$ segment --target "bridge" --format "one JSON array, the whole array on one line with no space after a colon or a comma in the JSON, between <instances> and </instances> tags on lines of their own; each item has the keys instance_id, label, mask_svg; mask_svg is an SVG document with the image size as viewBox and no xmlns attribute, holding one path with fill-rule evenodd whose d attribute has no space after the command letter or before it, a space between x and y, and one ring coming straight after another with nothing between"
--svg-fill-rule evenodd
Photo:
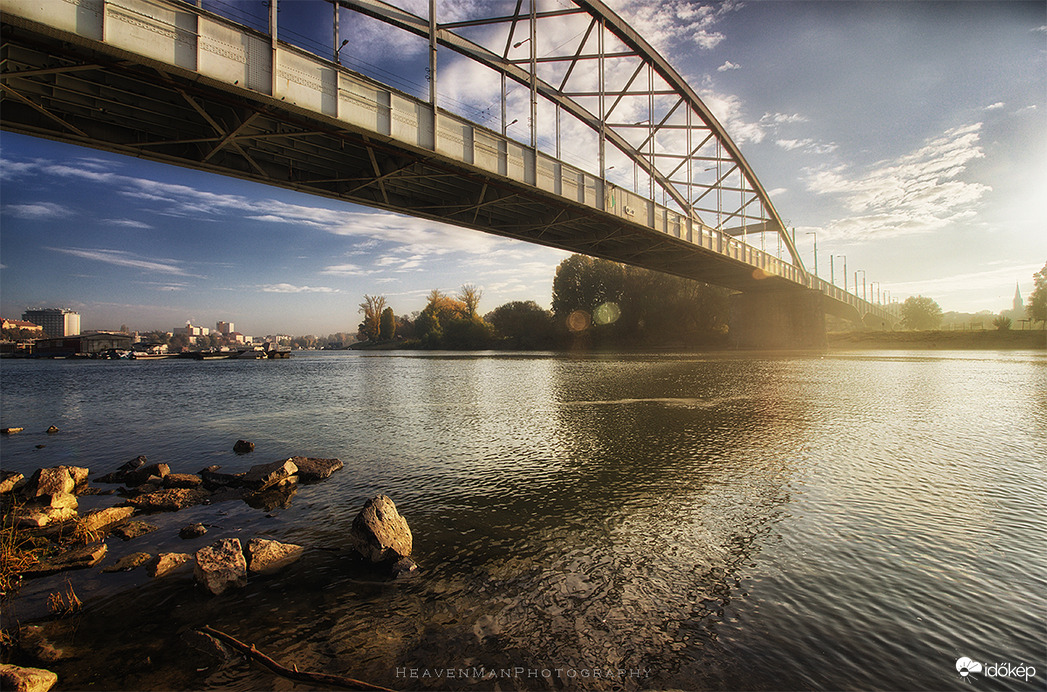
<instances>
[{"instance_id":1,"label":"bridge","mask_svg":"<svg viewBox=\"0 0 1047 692\"><path fill-rule=\"evenodd\" d=\"M424 17L379 0L325 0L331 12L331 44L310 43L279 29L279 0L270 0L265 26L252 26L181 0L3 0L0 81L3 129L288 188L649 268L733 289L730 332L740 346L815 347L825 343L825 313L875 325L894 323L890 312L807 272L792 237L741 151L692 88L648 42L599 0L578 0L541 10L535 0L484 3L484 16L439 18L435 0ZM424 87L398 89L340 63L345 46L338 19L344 14L423 41ZM483 110L439 93L438 77L465 64L487 80L477 86L494 105Z\"/></svg>"}]
</instances>

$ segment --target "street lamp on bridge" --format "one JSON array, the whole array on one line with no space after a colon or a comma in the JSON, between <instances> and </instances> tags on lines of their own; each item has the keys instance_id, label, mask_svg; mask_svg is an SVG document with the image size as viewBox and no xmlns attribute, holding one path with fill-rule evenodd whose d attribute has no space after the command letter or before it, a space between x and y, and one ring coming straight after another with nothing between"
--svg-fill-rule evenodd
<instances>
[{"instance_id":1,"label":"street lamp on bridge","mask_svg":"<svg viewBox=\"0 0 1047 692\"><path fill-rule=\"evenodd\" d=\"M811 235L814 236L814 274L816 278L818 277L817 254L817 236L816 232L807 232L807 235Z\"/></svg>"},{"instance_id":2,"label":"street lamp on bridge","mask_svg":"<svg viewBox=\"0 0 1047 692\"><path fill-rule=\"evenodd\" d=\"M866 278L866 274L865 270L856 270L854 273L855 293L857 296L858 292L858 279L857 277L860 272L862 275L862 299L865 300L866 298L865 282Z\"/></svg>"},{"instance_id":3,"label":"street lamp on bridge","mask_svg":"<svg viewBox=\"0 0 1047 692\"><path fill-rule=\"evenodd\" d=\"M844 285L843 287L845 292L847 292L847 276L846 255L838 255L837 257L843 258L843 273Z\"/></svg>"}]
</instances>

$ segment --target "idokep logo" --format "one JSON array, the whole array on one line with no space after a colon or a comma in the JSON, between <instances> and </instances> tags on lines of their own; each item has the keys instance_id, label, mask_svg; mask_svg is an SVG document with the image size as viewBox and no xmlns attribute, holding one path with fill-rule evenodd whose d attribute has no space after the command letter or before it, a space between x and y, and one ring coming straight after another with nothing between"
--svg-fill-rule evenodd
<instances>
[{"instance_id":1,"label":"idokep logo","mask_svg":"<svg viewBox=\"0 0 1047 692\"><path fill-rule=\"evenodd\" d=\"M957 659L955 667L963 679L969 682L975 679L974 674L982 672L986 678L998 678L1005 677L1022 679L1026 682L1036 676L1036 669L1023 663L1018 665L1007 663L982 664L965 656Z\"/></svg>"},{"instance_id":2,"label":"idokep logo","mask_svg":"<svg viewBox=\"0 0 1047 692\"><path fill-rule=\"evenodd\" d=\"M971 680L970 676L975 673L981 673L983 669L982 664L974 661L967 657L960 657L956 662L955 666L960 675L967 681Z\"/></svg>"}]
</instances>

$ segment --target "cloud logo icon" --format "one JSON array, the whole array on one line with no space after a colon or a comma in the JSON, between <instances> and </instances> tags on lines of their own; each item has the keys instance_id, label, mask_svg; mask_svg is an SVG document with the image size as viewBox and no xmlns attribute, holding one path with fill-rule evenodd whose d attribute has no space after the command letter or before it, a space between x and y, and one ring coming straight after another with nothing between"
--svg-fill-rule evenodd
<instances>
[{"instance_id":1,"label":"cloud logo icon","mask_svg":"<svg viewBox=\"0 0 1047 692\"><path fill-rule=\"evenodd\" d=\"M962 677L966 679L970 675L974 673L981 673L983 668L982 664L974 661L968 657L960 657L955 664L956 669Z\"/></svg>"}]
</instances>

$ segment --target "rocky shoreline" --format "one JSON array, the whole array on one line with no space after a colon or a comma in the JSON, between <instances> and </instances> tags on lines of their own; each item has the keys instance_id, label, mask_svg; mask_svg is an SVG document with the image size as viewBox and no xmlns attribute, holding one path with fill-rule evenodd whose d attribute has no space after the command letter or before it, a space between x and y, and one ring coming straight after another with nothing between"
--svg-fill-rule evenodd
<instances>
[{"instance_id":1,"label":"rocky shoreline","mask_svg":"<svg viewBox=\"0 0 1047 692\"><path fill-rule=\"evenodd\" d=\"M251 577L280 571L299 560L310 547L259 537L219 539L192 552L163 552L144 544L141 550L108 561L107 538L149 543L143 537L159 530L146 519L151 513L179 511L188 507L238 501L265 512L288 506L301 485L321 483L344 466L340 459L297 456L252 466L242 473L226 473L214 464L194 474L172 473L169 466L140 456L89 482L90 469L65 465L39 469L26 479L20 473L0 472L0 500L3 510L3 600L15 599L22 581L68 571L101 568L99 574L118 573L143 568L153 580L190 572L197 588L210 596L245 586ZM413 539L409 526L388 497L379 494L367 501L352 523L347 536L354 552L392 580L417 574L417 566L411 558ZM47 691L57 682L57 675L46 667L64 659L63 650L47 639L47 630L39 625L18 625L5 617L0 683L2 689ZM82 605L71 585L67 594L52 594L49 605L56 616L81 609ZM78 496L113 495L121 499L114 505L80 514ZM181 539L197 539L207 534L209 526L198 522L185 525L177 532ZM253 451L253 444L239 439L234 448L239 455ZM209 647L212 655L221 655L221 648ZM91 483L119 486L107 490Z\"/></svg>"}]
</instances>

